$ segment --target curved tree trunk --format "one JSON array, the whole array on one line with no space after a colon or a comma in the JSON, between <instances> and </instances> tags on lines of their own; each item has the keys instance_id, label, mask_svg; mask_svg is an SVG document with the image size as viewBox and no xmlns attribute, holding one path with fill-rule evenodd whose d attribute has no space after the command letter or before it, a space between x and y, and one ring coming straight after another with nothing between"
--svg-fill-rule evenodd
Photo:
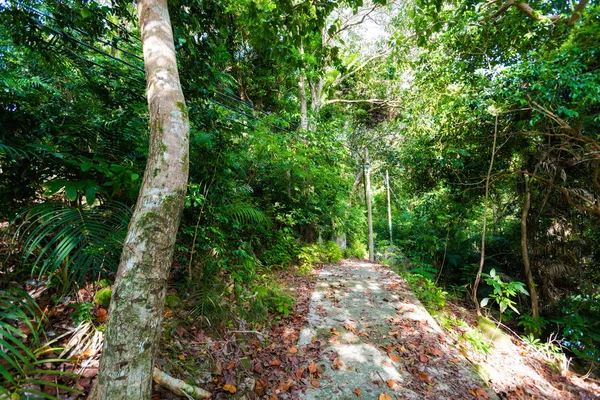
<instances>
[{"instance_id":1,"label":"curved tree trunk","mask_svg":"<svg viewBox=\"0 0 600 400\"><path fill-rule=\"evenodd\" d=\"M496 114L495 123L493 141L491 158L485 183L485 195L482 232L481 245L481 253L479 266L473 287L472 297L476 310L477 315L481 316L480 305L477 297L477 293L485 261L485 243L487 224L487 216L489 201L489 186L491 175L493 168L496 151L498 128L498 117Z\"/></svg>"},{"instance_id":2,"label":"curved tree trunk","mask_svg":"<svg viewBox=\"0 0 600 400\"><path fill-rule=\"evenodd\" d=\"M529 183L529 178L525 175L525 191L521 219L521 246L522 256L526 278L531 300L532 314L535 318L539 316L539 308L537 292L531 269L531 267L528 250L527 229L527 217L528 217L531 204L531 193Z\"/></svg>"},{"instance_id":3,"label":"curved tree trunk","mask_svg":"<svg viewBox=\"0 0 600 400\"><path fill-rule=\"evenodd\" d=\"M111 301L106 332L106 340L100 366L97 386L94 391L97 398L109 400L124 399L150 399L155 358L160 337L162 315L168 273L171 265L177 231L185 200L188 175L189 122L178 74L173 38L166 0L138 0L137 4L145 63L150 122L150 138L148 158L143 182L125 242Z\"/></svg>"}]
</instances>

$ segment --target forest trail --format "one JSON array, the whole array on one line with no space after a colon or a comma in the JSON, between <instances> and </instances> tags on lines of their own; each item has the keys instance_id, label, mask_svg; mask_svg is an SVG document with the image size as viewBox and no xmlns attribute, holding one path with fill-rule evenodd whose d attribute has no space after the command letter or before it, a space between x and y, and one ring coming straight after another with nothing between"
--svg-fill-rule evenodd
<instances>
[{"instance_id":1,"label":"forest trail","mask_svg":"<svg viewBox=\"0 0 600 400\"><path fill-rule=\"evenodd\" d=\"M446 339L441 329L398 275L386 267L360 260L343 260L340 264L324 266L320 271L312 297L305 327L300 333L299 347L308 346L318 340L327 343L322 350L322 361L309 367L313 381L311 386L302 397L309 399L378 399L389 400L397 398L408 399L453 399L496 398L494 393L486 388L470 363Z\"/></svg>"}]
</instances>

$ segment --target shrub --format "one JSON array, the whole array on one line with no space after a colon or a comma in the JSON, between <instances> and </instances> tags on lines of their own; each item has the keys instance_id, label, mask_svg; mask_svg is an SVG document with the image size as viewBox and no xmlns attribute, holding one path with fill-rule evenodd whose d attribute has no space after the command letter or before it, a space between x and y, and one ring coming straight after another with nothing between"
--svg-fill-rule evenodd
<instances>
[{"instance_id":1,"label":"shrub","mask_svg":"<svg viewBox=\"0 0 600 400\"><path fill-rule=\"evenodd\" d=\"M433 281L428 278L418 274L407 273L405 276L407 282L413 292L424 304L429 309L438 310L444 307L447 293L441 288L435 285Z\"/></svg>"},{"instance_id":2,"label":"shrub","mask_svg":"<svg viewBox=\"0 0 600 400\"><path fill-rule=\"evenodd\" d=\"M366 256L367 252L366 246L361 242L359 241L353 241L350 246L346 248L344 252L344 256L348 258L355 258L362 259Z\"/></svg>"}]
</instances>

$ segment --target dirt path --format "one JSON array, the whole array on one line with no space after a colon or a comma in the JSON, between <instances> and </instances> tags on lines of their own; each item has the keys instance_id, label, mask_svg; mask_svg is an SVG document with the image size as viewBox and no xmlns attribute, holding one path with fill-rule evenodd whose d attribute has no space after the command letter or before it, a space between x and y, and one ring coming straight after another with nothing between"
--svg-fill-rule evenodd
<instances>
[{"instance_id":1,"label":"dirt path","mask_svg":"<svg viewBox=\"0 0 600 400\"><path fill-rule=\"evenodd\" d=\"M299 346L308 346L318 341L323 344L321 361L312 366L311 380L312 386L302 396L307 399L424 399L481 399L496 398L495 394L485 387L470 363L453 347L449 345L440 328L398 275L382 266L357 260L344 260L339 265L327 265L320 271L318 281L312 296L306 326L300 333Z\"/></svg>"}]
</instances>

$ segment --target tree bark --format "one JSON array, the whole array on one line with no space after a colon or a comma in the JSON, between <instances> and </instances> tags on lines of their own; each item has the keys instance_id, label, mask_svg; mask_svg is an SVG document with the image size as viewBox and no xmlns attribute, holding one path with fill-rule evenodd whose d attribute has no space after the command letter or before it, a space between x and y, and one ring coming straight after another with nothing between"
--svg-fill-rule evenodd
<instances>
[{"instance_id":1,"label":"tree bark","mask_svg":"<svg viewBox=\"0 0 600 400\"><path fill-rule=\"evenodd\" d=\"M142 186L128 231L113 291L106 332L106 340L100 365L96 396L100 399L150 399L155 358L160 340L161 325L167 279L172 260L176 236L185 200L188 176L189 122L178 74L173 36L166 0L138 0L137 5L141 32L147 83L146 88L149 108L150 130L149 153Z\"/></svg>"},{"instance_id":2,"label":"tree bark","mask_svg":"<svg viewBox=\"0 0 600 400\"><path fill-rule=\"evenodd\" d=\"M308 122L307 101L305 83L305 77L304 72L301 66L299 73L299 78L298 85L299 91L300 113L300 125L301 129L306 130L308 129ZM302 58L304 54L304 49L301 41L299 51Z\"/></svg>"},{"instance_id":3,"label":"tree bark","mask_svg":"<svg viewBox=\"0 0 600 400\"><path fill-rule=\"evenodd\" d=\"M368 219L368 235L369 257L369 261L374 262L374 251L373 228L372 212L371 195L370 172L370 164L368 150L367 148L365 151L365 186L367 207Z\"/></svg>"},{"instance_id":4,"label":"tree bark","mask_svg":"<svg viewBox=\"0 0 600 400\"><path fill-rule=\"evenodd\" d=\"M537 292L531 269L531 267L528 250L527 229L527 217L528 217L531 204L531 190L529 184L529 177L524 175L525 183L525 191L522 209L521 222L521 246L522 256L526 278L531 300L532 313L533 317L539 317L539 308Z\"/></svg>"}]
</instances>

